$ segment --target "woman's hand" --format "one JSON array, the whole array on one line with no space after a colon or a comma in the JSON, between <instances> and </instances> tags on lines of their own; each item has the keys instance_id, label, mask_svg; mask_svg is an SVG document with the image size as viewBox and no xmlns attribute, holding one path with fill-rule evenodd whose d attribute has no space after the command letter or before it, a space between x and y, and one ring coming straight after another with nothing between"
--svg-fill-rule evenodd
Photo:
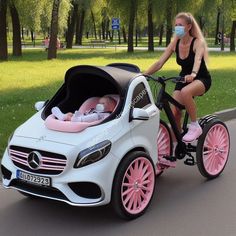
<instances>
[{"instance_id":1,"label":"woman's hand","mask_svg":"<svg viewBox=\"0 0 236 236\"><path fill-rule=\"evenodd\" d=\"M194 79L196 76L196 74L195 74L191 73L193 74L187 75L185 77L185 82L187 83L191 83Z\"/></svg>"}]
</instances>

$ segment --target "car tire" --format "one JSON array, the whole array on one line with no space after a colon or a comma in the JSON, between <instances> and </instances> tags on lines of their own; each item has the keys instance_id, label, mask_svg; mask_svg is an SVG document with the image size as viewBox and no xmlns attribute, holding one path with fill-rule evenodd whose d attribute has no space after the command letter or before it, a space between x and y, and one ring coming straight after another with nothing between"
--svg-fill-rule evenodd
<instances>
[{"instance_id":1,"label":"car tire","mask_svg":"<svg viewBox=\"0 0 236 236\"><path fill-rule=\"evenodd\" d=\"M144 152L138 151L130 153L124 157L117 170L113 183L112 200L112 204L115 211L121 218L128 219L132 219L136 218L140 216L145 212L149 205L153 196L154 191L155 187L155 169L152 161L150 157Z\"/></svg>"},{"instance_id":2,"label":"car tire","mask_svg":"<svg viewBox=\"0 0 236 236\"><path fill-rule=\"evenodd\" d=\"M221 121L215 118L206 123L203 128L203 134L199 137L197 145L196 153L197 165L200 172L203 176L209 179L215 178L221 174L224 169L228 159L230 147L230 138L228 130L225 124Z\"/></svg>"}]
</instances>

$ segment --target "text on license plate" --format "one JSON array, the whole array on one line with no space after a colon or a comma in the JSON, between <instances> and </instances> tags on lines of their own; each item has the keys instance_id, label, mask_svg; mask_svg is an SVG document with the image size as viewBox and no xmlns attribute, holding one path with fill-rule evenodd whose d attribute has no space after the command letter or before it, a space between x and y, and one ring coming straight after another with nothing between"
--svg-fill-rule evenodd
<instances>
[{"instance_id":1,"label":"text on license plate","mask_svg":"<svg viewBox=\"0 0 236 236\"><path fill-rule=\"evenodd\" d=\"M28 182L39 185L47 186L51 186L51 179L47 177L44 177L30 174L23 172L19 170L17 170L17 178L25 181Z\"/></svg>"}]
</instances>

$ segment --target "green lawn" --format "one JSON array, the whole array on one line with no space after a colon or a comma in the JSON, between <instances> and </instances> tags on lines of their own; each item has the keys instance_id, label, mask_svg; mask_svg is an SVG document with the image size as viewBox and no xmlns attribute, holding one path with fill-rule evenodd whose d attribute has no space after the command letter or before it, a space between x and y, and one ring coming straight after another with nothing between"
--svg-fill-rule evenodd
<instances>
[{"instance_id":1,"label":"green lawn","mask_svg":"<svg viewBox=\"0 0 236 236\"><path fill-rule=\"evenodd\" d=\"M58 59L48 61L46 52L41 49L29 50L23 50L24 56L21 58L10 57L8 62L0 63L0 109L1 113L0 118L0 159L6 146L8 137L14 130L18 126L28 118L35 112L34 107L34 103L39 100L45 100L52 97L63 82L64 77L66 70L73 66L82 64L97 65L105 65L114 62L126 62L138 65L142 71L146 70L161 54L157 52L151 53L140 51L131 54L121 50L107 49L83 49L61 50L58 53ZM211 53L209 59L209 68L213 78L213 84L211 90L203 97L197 99L199 113L197 114L200 116L224 109L231 108L236 106L235 98L236 94L236 68L235 70L236 60L235 53ZM175 62L174 56L166 64L158 75L173 76L178 74L179 68ZM167 89L172 90L173 84Z\"/></svg>"}]
</instances>

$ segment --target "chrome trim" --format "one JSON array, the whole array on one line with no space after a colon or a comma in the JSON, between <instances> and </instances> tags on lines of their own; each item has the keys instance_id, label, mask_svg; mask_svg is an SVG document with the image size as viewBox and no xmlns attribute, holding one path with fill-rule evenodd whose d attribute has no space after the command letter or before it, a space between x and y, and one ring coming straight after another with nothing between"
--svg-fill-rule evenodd
<instances>
[{"instance_id":1,"label":"chrome trim","mask_svg":"<svg viewBox=\"0 0 236 236\"><path fill-rule=\"evenodd\" d=\"M12 189L26 193L30 194L34 196L48 199L53 200L59 201L60 202L64 202L72 206L85 206L83 207L90 206L96 206L105 205L105 202L103 205L102 201L105 199L105 195L103 191L102 190L102 194L101 196L96 202L90 203L80 203L70 202L72 201L57 198L46 196L41 195L33 193L29 191L22 190L19 188L11 186L4 186L6 185L2 186L7 189ZM97 199L92 199L95 200ZM85 199L87 199L86 197Z\"/></svg>"}]
</instances>

